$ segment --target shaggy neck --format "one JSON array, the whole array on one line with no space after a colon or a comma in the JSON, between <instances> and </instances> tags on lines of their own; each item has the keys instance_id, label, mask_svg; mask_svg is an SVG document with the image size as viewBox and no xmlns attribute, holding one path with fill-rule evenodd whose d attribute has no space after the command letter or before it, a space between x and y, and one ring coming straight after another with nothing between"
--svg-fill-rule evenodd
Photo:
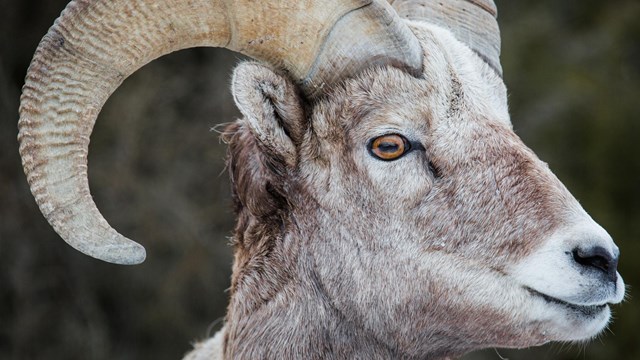
<instances>
[{"instance_id":1,"label":"shaggy neck","mask_svg":"<svg viewBox=\"0 0 640 360\"><path fill-rule=\"evenodd\" d=\"M426 332L422 329L420 335L410 328L396 333L392 328L412 327L411 322L398 317L391 328L380 329L376 326L388 327L384 317L370 314L379 310L385 316L385 307L374 303L364 306L352 306L353 302L385 301L385 297L374 299L369 291L362 291L384 282L380 277L385 278L391 269L383 262L394 254L374 249L370 251L362 244L371 243L366 231L353 231L366 228L366 217L345 215L318 205L309 195L301 199L289 197L293 205L287 215L262 222L240 210L234 238L235 258L230 304L226 320L225 359L339 359L352 358L375 359L444 359L471 349L452 349L452 345L460 342L449 338L447 330L435 327ZM417 306L408 306L404 315L422 318L421 324L429 323L433 314ZM363 268L388 269L379 273L365 272ZM363 278L351 273L366 273ZM402 278L409 278L412 274L403 274ZM419 336L425 340L415 340L414 336ZM365 267L368 262L374 267Z\"/></svg>"},{"instance_id":2,"label":"shaggy neck","mask_svg":"<svg viewBox=\"0 0 640 360\"><path fill-rule=\"evenodd\" d=\"M234 269L234 287L226 323L225 359L333 359L356 358L399 358L398 354L378 341L368 332L345 320L341 313L332 306L331 301L316 274L314 259L302 250L302 242L322 240L305 237L287 235L276 241L279 245L290 244L287 250L294 250L294 254L289 253L286 258L274 259L277 249L272 249L268 255L254 255L254 262L271 263L278 262L278 268L255 270L261 274L251 274L247 267ZM266 273L280 281L265 281L258 283L249 279L255 279ZM243 256L236 254L236 262Z\"/></svg>"},{"instance_id":3,"label":"shaggy neck","mask_svg":"<svg viewBox=\"0 0 640 360\"><path fill-rule=\"evenodd\" d=\"M225 350L225 359L345 359L352 358L375 359L414 359L376 338L372 332L348 320L333 304L316 273L314 258L297 247L296 255L289 259L293 262L279 269L262 269L260 273L268 273L284 281L276 283L266 282L259 284L236 277L252 277L246 270L236 268L234 283L236 286L233 292L226 321ZM311 241L321 241L325 239L298 238L294 239L286 236L289 240L283 242L300 244ZM450 359L439 352L431 354L423 354L417 358L440 359ZM294 269L293 276L280 273L283 268ZM260 261L273 262L267 256Z\"/></svg>"}]
</instances>

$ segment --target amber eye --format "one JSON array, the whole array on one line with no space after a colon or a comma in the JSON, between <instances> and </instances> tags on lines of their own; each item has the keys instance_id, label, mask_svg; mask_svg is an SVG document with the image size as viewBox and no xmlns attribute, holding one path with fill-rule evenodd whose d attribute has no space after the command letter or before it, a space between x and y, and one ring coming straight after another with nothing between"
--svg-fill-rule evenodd
<instances>
[{"instance_id":1,"label":"amber eye","mask_svg":"<svg viewBox=\"0 0 640 360\"><path fill-rule=\"evenodd\" d=\"M379 159L387 161L395 160L401 157L411 149L411 145L407 139L400 135L395 134L391 134L378 137L371 140L369 144L369 149L370 153Z\"/></svg>"}]
</instances>

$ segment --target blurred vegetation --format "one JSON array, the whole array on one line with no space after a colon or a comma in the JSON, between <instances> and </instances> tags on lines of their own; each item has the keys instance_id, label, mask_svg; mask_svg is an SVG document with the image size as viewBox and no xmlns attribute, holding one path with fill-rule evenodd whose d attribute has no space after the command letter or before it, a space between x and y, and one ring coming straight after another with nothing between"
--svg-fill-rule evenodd
<instances>
[{"instance_id":1,"label":"blurred vegetation","mask_svg":"<svg viewBox=\"0 0 640 360\"><path fill-rule=\"evenodd\" d=\"M223 171L224 148L212 128L239 116L228 91L230 69L242 57L221 49L191 49L156 60L129 78L107 103L95 127L90 153L90 182L95 200L106 218L124 234L146 245L149 260L137 267L118 267L91 259L66 246L43 219L30 195L17 152L16 127L20 91L26 70L38 42L68 1L64 0L0 0L0 359L176 359L190 349L190 343L216 330L225 311L231 261L227 239L233 226L227 179ZM497 0L503 37L503 63L515 130L550 166L596 220L612 234L622 251L620 270L629 286L629 301L615 308L615 320L606 334L587 345L552 345L524 351L488 350L466 356L466 360L495 359L640 359L637 330L640 326L640 295L634 285L640 283L640 124L640 3L636 0L599 1L589 0Z\"/></svg>"}]
</instances>

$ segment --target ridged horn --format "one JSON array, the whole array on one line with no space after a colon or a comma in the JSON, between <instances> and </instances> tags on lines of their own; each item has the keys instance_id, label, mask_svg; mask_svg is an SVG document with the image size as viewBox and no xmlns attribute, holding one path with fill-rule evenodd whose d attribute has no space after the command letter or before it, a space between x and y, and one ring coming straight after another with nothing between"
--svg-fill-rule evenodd
<instances>
[{"instance_id":1,"label":"ridged horn","mask_svg":"<svg viewBox=\"0 0 640 360\"><path fill-rule=\"evenodd\" d=\"M143 247L116 232L100 214L90 195L87 176L87 155L90 136L97 116L106 100L125 78L142 66L157 57L181 49L200 46L225 47L266 62L286 72L301 86L303 93L312 98L321 95L323 90L373 64L389 64L417 74L422 70L422 51L417 40L385 0L301 0L252 1L248 0L77 0L69 4L38 46L28 71L21 99L19 129L20 154L31 190L43 214L59 235L71 246L88 255L109 262L121 264L135 264L144 261L145 251Z\"/></svg>"},{"instance_id":2,"label":"ridged horn","mask_svg":"<svg viewBox=\"0 0 640 360\"><path fill-rule=\"evenodd\" d=\"M411 20L428 22L449 29L459 41L463 42L476 53L502 77L502 68L499 60L501 43L499 27L497 20L497 9L493 0L388 0L402 18Z\"/></svg>"}]
</instances>

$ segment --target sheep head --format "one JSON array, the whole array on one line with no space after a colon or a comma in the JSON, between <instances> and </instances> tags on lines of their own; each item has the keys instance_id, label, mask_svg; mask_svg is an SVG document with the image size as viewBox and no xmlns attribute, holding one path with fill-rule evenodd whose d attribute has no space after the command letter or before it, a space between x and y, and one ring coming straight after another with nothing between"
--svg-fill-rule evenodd
<instances>
[{"instance_id":1,"label":"sheep head","mask_svg":"<svg viewBox=\"0 0 640 360\"><path fill-rule=\"evenodd\" d=\"M228 332L228 354L241 355L246 336L233 320L235 312L247 316L277 297L283 284L301 278L316 280L313 291L324 292L344 319L404 356L435 358L455 356L484 347L526 347L553 341L572 341L592 338L606 326L610 317L609 304L621 302L625 285L615 269L619 251L607 233L588 216L568 190L514 133L509 122L503 85L496 72L446 31L436 26L414 24L411 29L417 34L424 52L423 76L417 78L389 66L368 70L332 91L306 113L292 83L263 66L245 62L234 71L233 95L244 116L228 128L229 164L239 222L234 239L236 254Z\"/></svg>"},{"instance_id":2,"label":"sheep head","mask_svg":"<svg viewBox=\"0 0 640 360\"><path fill-rule=\"evenodd\" d=\"M234 75L233 95L244 117L228 128L229 166L238 221L234 239L236 250L226 355L241 357L252 316L275 317L282 308L269 310L269 306L295 303L269 300L288 295L282 284L297 283L316 299L324 299L335 313L393 355L439 358L489 346L522 347L553 341L583 340L598 334L610 319L609 305L622 301L625 286L617 271L618 249L606 232L594 222L552 173L511 130L499 60L499 38L493 3L487 0L438 2L392 1L394 9L384 1L264 2L237 1L231 10L226 1L77 0L72 2L39 46L27 76L21 104L20 151L31 189L44 215L65 241L84 253L106 261L133 265L144 260L144 249L111 229L92 202L86 178L86 160L89 137L100 107L125 77L147 62L168 52L197 45L225 46L266 62L270 67L249 62L239 66ZM299 340L295 351L304 350L304 340Z\"/></svg>"}]
</instances>

